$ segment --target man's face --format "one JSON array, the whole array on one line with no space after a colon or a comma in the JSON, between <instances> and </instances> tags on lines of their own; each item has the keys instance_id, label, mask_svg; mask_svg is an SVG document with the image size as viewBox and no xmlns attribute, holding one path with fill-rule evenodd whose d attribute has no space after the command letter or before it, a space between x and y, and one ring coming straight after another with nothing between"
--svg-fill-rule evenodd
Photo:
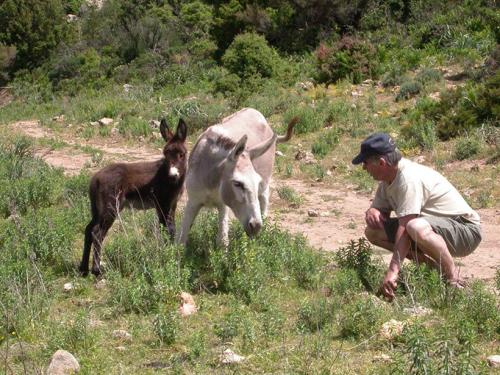
<instances>
[{"instance_id":1,"label":"man's face","mask_svg":"<svg viewBox=\"0 0 500 375\"><path fill-rule=\"evenodd\" d=\"M381 157L373 156L368 158L361 164L363 165L363 169L367 171L375 180L380 181L383 179L383 164L386 164L381 162L384 160Z\"/></svg>"}]
</instances>

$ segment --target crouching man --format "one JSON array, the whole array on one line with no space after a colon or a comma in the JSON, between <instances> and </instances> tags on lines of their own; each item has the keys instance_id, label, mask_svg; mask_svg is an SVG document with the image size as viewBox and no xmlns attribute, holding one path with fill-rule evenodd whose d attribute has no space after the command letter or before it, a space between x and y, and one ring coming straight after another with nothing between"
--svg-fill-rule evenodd
<instances>
[{"instance_id":1,"label":"crouching man","mask_svg":"<svg viewBox=\"0 0 500 375\"><path fill-rule=\"evenodd\" d=\"M365 234L370 243L394 252L379 292L389 300L393 299L398 277L403 260L407 258L417 262L423 262L439 271L450 285L459 287L463 286L463 281L460 277L458 268L454 264L453 257L464 257L473 252L481 241L480 220L479 216L466 202L460 194L444 176L428 167L420 165L402 157L394 142L387 133L374 133L362 142L360 153L351 162L356 165L361 163L364 169L376 180L380 182L371 206L366 212L365 220L367 225ZM392 210L396 217L390 217Z\"/></svg>"}]
</instances>

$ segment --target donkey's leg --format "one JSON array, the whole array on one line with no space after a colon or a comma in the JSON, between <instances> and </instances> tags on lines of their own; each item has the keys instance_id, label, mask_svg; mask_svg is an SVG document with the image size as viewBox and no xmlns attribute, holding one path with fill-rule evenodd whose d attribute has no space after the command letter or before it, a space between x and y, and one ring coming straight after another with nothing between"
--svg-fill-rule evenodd
<instances>
[{"instance_id":1,"label":"donkey's leg","mask_svg":"<svg viewBox=\"0 0 500 375\"><path fill-rule=\"evenodd\" d=\"M226 248L228 247L229 243L229 239L228 235L229 229L229 210L227 206L222 203L218 208L219 218L218 227L218 231L217 244Z\"/></svg>"},{"instance_id":2,"label":"donkey's leg","mask_svg":"<svg viewBox=\"0 0 500 375\"><path fill-rule=\"evenodd\" d=\"M167 205L163 205L156 208L160 224L166 227L169 233L171 241L173 241L175 237L176 228L175 227L175 214L176 210L177 202L174 202L169 209Z\"/></svg>"},{"instance_id":3,"label":"donkey's leg","mask_svg":"<svg viewBox=\"0 0 500 375\"><path fill-rule=\"evenodd\" d=\"M269 185L267 185L262 191L258 198L259 198L260 207L261 211L262 218L264 219L266 218L268 213L269 199Z\"/></svg>"},{"instance_id":4,"label":"donkey's leg","mask_svg":"<svg viewBox=\"0 0 500 375\"><path fill-rule=\"evenodd\" d=\"M107 219L100 222L98 226L94 227L93 236L94 241L93 242L94 247L93 256L92 274L96 276L100 276L101 274L100 264L101 252L102 244L106 235L108 231L112 225L115 219L114 217L108 217Z\"/></svg>"},{"instance_id":5,"label":"donkey's leg","mask_svg":"<svg viewBox=\"0 0 500 375\"><path fill-rule=\"evenodd\" d=\"M187 243L188 234L192 224L202 206L200 203L188 199L184 212L182 223L180 230L178 233L176 242L181 244L185 246Z\"/></svg>"},{"instance_id":6,"label":"donkey's leg","mask_svg":"<svg viewBox=\"0 0 500 375\"><path fill-rule=\"evenodd\" d=\"M93 240L92 235L95 226L96 226L99 220L92 218L90 222L87 226L85 230L84 245L82 259L79 268L80 273L84 276L87 276L89 272L89 264L90 252Z\"/></svg>"}]
</instances>

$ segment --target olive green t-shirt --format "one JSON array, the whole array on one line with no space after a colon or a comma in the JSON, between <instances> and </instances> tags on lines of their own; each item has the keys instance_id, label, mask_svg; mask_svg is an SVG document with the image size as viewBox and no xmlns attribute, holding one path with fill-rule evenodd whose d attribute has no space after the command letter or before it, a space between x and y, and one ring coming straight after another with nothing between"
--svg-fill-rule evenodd
<instances>
[{"instance_id":1,"label":"olive green t-shirt","mask_svg":"<svg viewBox=\"0 0 500 375\"><path fill-rule=\"evenodd\" d=\"M380 182L371 207L388 212L394 211L398 218L413 214L426 216L449 217L455 217L460 216L480 226L480 216L471 208L456 189L446 178L436 171L428 167L413 162L403 157L398 164L398 171L396 177L392 183Z\"/></svg>"}]
</instances>

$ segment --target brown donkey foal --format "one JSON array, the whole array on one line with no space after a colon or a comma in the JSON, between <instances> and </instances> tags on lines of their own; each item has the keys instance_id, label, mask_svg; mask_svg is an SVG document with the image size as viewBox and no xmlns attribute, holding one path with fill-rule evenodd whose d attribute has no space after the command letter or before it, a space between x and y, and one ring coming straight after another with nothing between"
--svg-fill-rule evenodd
<instances>
[{"instance_id":1,"label":"brown donkey foal","mask_svg":"<svg viewBox=\"0 0 500 375\"><path fill-rule=\"evenodd\" d=\"M169 130L166 120L161 119L160 132L166 143L163 150L164 157L158 161L130 163L118 163L107 166L96 173L90 181L89 193L91 205L92 219L86 227L82 260L79 269L83 276L87 276L89 271L89 261L91 245L93 244L93 256L92 273L97 276L101 275L100 264L100 256L102 244L105 237L120 211L126 206L142 210L152 208L156 209L160 223L166 227L172 240L175 235L175 213L177 202L182 193L187 166L186 149L185 142L187 135L187 127L183 119L179 120L175 135Z\"/></svg>"}]
</instances>

